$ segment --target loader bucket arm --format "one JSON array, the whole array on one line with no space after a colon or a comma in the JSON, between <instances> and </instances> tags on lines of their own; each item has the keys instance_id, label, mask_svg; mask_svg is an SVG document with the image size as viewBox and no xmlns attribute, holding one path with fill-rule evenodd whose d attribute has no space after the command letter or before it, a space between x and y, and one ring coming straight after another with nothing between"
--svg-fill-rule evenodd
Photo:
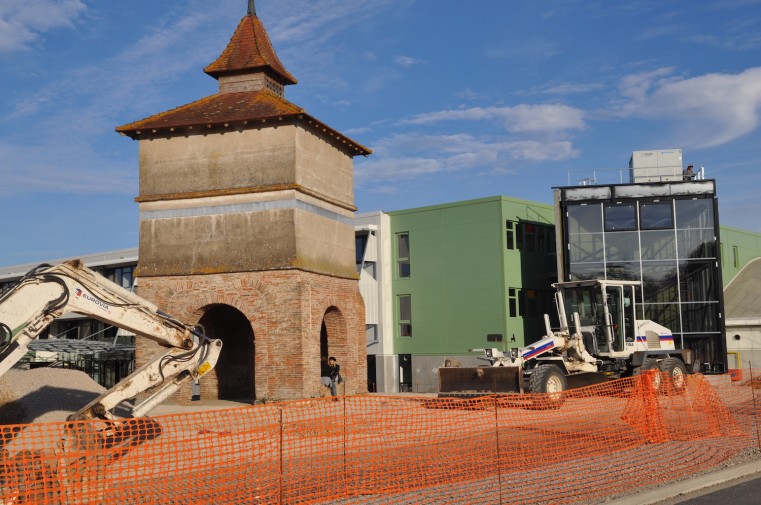
<instances>
[{"instance_id":1,"label":"loader bucket arm","mask_svg":"<svg viewBox=\"0 0 761 505\"><path fill-rule=\"evenodd\" d=\"M519 393L523 391L522 384L522 368L518 366L485 366L481 367L443 367L438 369L439 375L439 395L444 396L471 396L479 394L500 393Z\"/></svg>"}]
</instances>

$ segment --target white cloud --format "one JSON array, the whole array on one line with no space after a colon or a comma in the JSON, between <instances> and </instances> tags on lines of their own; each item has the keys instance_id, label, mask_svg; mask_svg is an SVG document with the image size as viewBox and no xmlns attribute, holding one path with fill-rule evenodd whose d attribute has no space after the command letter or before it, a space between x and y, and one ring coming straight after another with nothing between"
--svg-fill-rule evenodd
<instances>
[{"instance_id":1,"label":"white cloud","mask_svg":"<svg viewBox=\"0 0 761 505\"><path fill-rule=\"evenodd\" d=\"M673 80L673 75L674 69L670 67L664 67L653 71L631 74L622 78L619 87L621 95L631 100L643 100L651 89L662 85Z\"/></svg>"},{"instance_id":2,"label":"white cloud","mask_svg":"<svg viewBox=\"0 0 761 505\"><path fill-rule=\"evenodd\" d=\"M454 96L460 99L467 100L474 100L478 99L480 95L476 91L471 88L465 88L456 92L455 92Z\"/></svg>"},{"instance_id":3,"label":"white cloud","mask_svg":"<svg viewBox=\"0 0 761 505\"><path fill-rule=\"evenodd\" d=\"M108 158L112 153L99 153L102 140L118 137L113 130L115 126L151 113L161 112L166 105L167 83L173 83L186 71L196 71L212 61L217 49L202 51L186 40L198 35L199 27L221 24L213 13L189 10L184 16L174 16L167 25L158 21L130 46L109 58L70 69L63 73L49 75L36 87L30 88L12 104L7 114L0 116L19 125L19 131L7 130L0 146L0 177L4 181L2 191L66 191L91 194L114 193L134 195L137 190L137 173L134 158ZM199 47L214 47L214 41L205 39L205 43L196 39ZM208 39L219 36L213 29L203 32ZM223 28L229 38L229 19ZM123 138L125 149L132 142ZM31 128L36 132L33 137L27 133Z\"/></svg>"},{"instance_id":4,"label":"white cloud","mask_svg":"<svg viewBox=\"0 0 761 505\"><path fill-rule=\"evenodd\" d=\"M62 27L72 27L74 23L87 8L81 0L3 0L0 4L0 52L11 52L29 49L30 45L37 41L43 33Z\"/></svg>"},{"instance_id":5,"label":"white cloud","mask_svg":"<svg viewBox=\"0 0 761 505\"><path fill-rule=\"evenodd\" d=\"M579 130L585 127L583 110L561 104L528 105L522 104L514 107L476 107L464 109L452 109L417 115L409 119L402 121L402 124L421 125L428 125L448 121L494 121L502 124L507 131L514 133L549 133L570 130Z\"/></svg>"},{"instance_id":6,"label":"white cloud","mask_svg":"<svg viewBox=\"0 0 761 505\"><path fill-rule=\"evenodd\" d=\"M348 27L366 22L374 16L378 10L397 0L354 0L350 3L343 0L322 0L318 2L311 0L303 0L284 3L270 2L263 5L278 10L270 15L268 11L263 14L257 12L262 18L267 20L267 31L275 43L281 42L296 46L301 46L305 43L323 42Z\"/></svg>"},{"instance_id":7,"label":"white cloud","mask_svg":"<svg viewBox=\"0 0 761 505\"><path fill-rule=\"evenodd\" d=\"M671 76L672 69L660 69L653 72L625 77L622 82L621 92L628 100L620 110L621 114L627 117L638 117L668 121L677 125L679 140L686 146L712 147L732 141L753 131L761 125L761 67L755 67L736 74L722 74L714 73L692 78L679 79Z\"/></svg>"},{"instance_id":8,"label":"white cloud","mask_svg":"<svg viewBox=\"0 0 761 505\"><path fill-rule=\"evenodd\" d=\"M414 66L421 63L421 61L409 56L399 56L394 59L394 63L402 67L407 68Z\"/></svg>"},{"instance_id":9,"label":"white cloud","mask_svg":"<svg viewBox=\"0 0 761 505\"><path fill-rule=\"evenodd\" d=\"M175 84L189 72L197 73L220 54L245 8L230 0L220 3L220 7L236 5L238 9L209 10L206 0L194 0L142 29L126 48L103 60L92 61L38 81L39 85L13 97L14 101L0 116L6 120L12 119L18 124L34 124L36 144L32 146L27 139L15 142L15 133L9 131L0 145L0 177L4 181L2 190L15 192L58 190L88 193L114 192L116 186L132 196L136 190L136 168L132 158L119 167L127 176L111 168L121 164L96 153L103 138L116 137L113 127L166 109L168 100L175 107L200 96L185 100L167 97L167 93L176 93ZM350 25L364 21L393 0L358 0L348 5L339 0L326 0L318 5L310 0L283 3L288 10L264 16L271 37L293 51L299 51L299 59L316 53L324 54L326 41ZM84 0L0 0L0 51L27 47L43 32L59 26L72 26L85 10ZM279 4L265 2L261 7L280 8ZM111 183L103 184L104 165ZM215 92L216 84L209 78L209 92ZM61 127L75 123L77 128Z\"/></svg>"},{"instance_id":10,"label":"white cloud","mask_svg":"<svg viewBox=\"0 0 761 505\"><path fill-rule=\"evenodd\" d=\"M0 195L17 194L22 191L91 194L119 194L133 196L138 190L137 171L130 161L108 159L92 152L89 147L73 143L67 146L48 143L35 146L17 145L7 142L0 142L0 158L3 162L0 166L0 179L4 180L0 188Z\"/></svg>"},{"instance_id":11,"label":"white cloud","mask_svg":"<svg viewBox=\"0 0 761 505\"><path fill-rule=\"evenodd\" d=\"M469 134L432 135L418 134L396 134L379 141L374 146L374 155L366 161L358 159L355 165L358 184L388 180L408 179L440 173L463 172L468 171L478 173L511 173L511 163L516 160L524 160L537 162L569 159L578 155L569 141L508 140L474 136Z\"/></svg>"},{"instance_id":12,"label":"white cloud","mask_svg":"<svg viewBox=\"0 0 761 505\"><path fill-rule=\"evenodd\" d=\"M286 2L263 2L258 14L265 23L267 31L281 60L300 82L308 83L311 90L322 89L331 94L339 90L345 94L352 89L371 94L398 78L396 73L387 72L364 84L351 86L344 74L327 70L340 67L350 59L359 58L364 62L374 62L380 58L375 48L363 50L359 55L355 54L356 47L347 47L340 36L345 32L369 30L380 19L378 13L392 4L398 9L413 0L354 0L350 2L343 0L290 0Z\"/></svg>"},{"instance_id":13,"label":"white cloud","mask_svg":"<svg viewBox=\"0 0 761 505\"><path fill-rule=\"evenodd\" d=\"M567 95L587 93L593 91L597 91L603 88L603 84L599 83L578 84L568 83L564 83L551 86L544 89L544 93L560 95Z\"/></svg>"}]
</instances>

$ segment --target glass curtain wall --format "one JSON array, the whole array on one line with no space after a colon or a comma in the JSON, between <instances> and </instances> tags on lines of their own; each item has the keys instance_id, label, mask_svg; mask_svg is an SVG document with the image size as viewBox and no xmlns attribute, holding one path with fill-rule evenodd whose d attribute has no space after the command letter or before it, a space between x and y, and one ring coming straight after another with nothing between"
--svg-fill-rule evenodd
<instances>
[{"instance_id":1,"label":"glass curtain wall","mask_svg":"<svg viewBox=\"0 0 761 505\"><path fill-rule=\"evenodd\" d=\"M713 198L661 199L655 200L566 202L567 219L568 259L567 280L597 279L637 280L642 282L639 318L653 320L671 329L680 347L694 349L701 362L723 363L719 306L720 294L714 209Z\"/></svg>"}]
</instances>

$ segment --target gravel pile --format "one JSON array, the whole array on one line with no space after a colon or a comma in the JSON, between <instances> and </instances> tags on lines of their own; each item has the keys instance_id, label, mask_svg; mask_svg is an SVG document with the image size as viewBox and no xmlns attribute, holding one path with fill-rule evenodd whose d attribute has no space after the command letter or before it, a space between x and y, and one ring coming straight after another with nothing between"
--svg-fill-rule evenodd
<instances>
[{"instance_id":1,"label":"gravel pile","mask_svg":"<svg viewBox=\"0 0 761 505\"><path fill-rule=\"evenodd\" d=\"M65 421L68 416L85 406L106 390L83 372L74 370L54 368L38 368L29 370L12 369L0 378L0 424L22 424Z\"/></svg>"}]
</instances>

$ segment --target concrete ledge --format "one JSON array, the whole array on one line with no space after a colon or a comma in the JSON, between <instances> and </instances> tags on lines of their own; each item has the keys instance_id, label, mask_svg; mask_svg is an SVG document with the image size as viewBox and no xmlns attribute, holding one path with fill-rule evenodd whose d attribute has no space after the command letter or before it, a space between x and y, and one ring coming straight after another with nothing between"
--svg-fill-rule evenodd
<instances>
[{"instance_id":1,"label":"concrete ledge","mask_svg":"<svg viewBox=\"0 0 761 505\"><path fill-rule=\"evenodd\" d=\"M761 460L752 462L698 476L625 497L606 502L606 505L652 505L690 493L706 489L756 474L761 474Z\"/></svg>"}]
</instances>

